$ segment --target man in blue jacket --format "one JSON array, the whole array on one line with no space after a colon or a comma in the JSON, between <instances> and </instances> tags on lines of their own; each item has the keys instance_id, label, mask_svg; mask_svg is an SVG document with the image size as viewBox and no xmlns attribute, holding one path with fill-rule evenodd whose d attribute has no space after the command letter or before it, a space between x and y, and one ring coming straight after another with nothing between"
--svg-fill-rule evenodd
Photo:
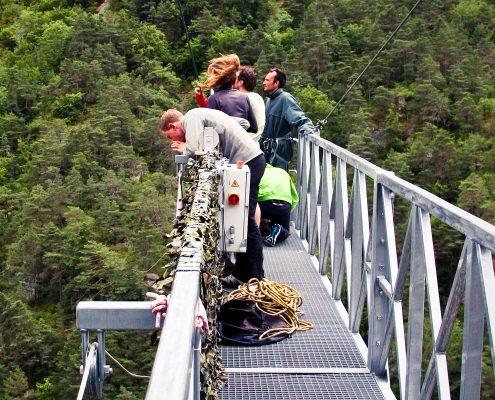
<instances>
[{"instance_id":1,"label":"man in blue jacket","mask_svg":"<svg viewBox=\"0 0 495 400\"><path fill-rule=\"evenodd\" d=\"M299 135L303 135L313 133L315 129L310 119L303 112L293 96L284 90L286 79L285 74L278 68L271 68L263 82L263 90L269 96L266 105L266 120L264 129L261 137L259 141L260 147L265 154L266 162L274 166L288 170L289 164L292 157L292 128L297 128Z\"/></svg>"}]
</instances>

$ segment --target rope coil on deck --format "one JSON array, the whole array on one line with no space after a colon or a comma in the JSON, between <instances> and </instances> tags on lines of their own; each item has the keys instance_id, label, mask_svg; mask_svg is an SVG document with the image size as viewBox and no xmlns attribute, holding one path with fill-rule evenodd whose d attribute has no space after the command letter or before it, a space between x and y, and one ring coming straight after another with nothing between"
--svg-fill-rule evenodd
<instances>
[{"instance_id":1,"label":"rope coil on deck","mask_svg":"<svg viewBox=\"0 0 495 400\"><path fill-rule=\"evenodd\" d=\"M302 298L299 292L292 287L275 281L271 281L265 278L261 280L252 277L248 282L229 294L228 300L245 300L254 302L257 308L261 311L272 316L278 316L283 319L286 324L286 328L275 328L269 329L260 335L260 339L267 339L284 334L290 335L296 331L305 331L313 328L313 324L299 319L299 316L305 313L298 308L302 303Z\"/></svg>"}]
</instances>

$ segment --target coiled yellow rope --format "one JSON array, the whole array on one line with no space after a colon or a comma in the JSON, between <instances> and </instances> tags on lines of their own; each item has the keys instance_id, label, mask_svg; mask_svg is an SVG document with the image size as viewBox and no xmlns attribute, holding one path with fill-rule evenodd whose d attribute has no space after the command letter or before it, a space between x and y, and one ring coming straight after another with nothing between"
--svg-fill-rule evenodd
<instances>
[{"instance_id":1,"label":"coiled yellow rope","mask_svg":"<svg viewBox=\"0 0 495 400\"><path fill-rule=\"evenodd\" d=\"M246 300L253 301L259 310L271 316L278 316L282 318L287 326L283 328L273 328L266 331L260 336L260 339L268 339L283 334L291 334L296 331L305 331L313 328L313 324L299 319L299 316L305 313L297 308L302 304L302 298L299 292L292 287L275 281L271 281L265 278L261 280L252 277L248 282L229 294L228 300Z\"/></svg>"}]
</instances>

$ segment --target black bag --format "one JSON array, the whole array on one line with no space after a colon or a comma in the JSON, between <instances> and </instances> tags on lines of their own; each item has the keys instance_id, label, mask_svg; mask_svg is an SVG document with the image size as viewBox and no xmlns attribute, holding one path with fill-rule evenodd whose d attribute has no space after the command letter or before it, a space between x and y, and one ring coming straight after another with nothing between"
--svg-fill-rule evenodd
<instances>
[{"instance_id":1,"label":"black bag","mask_svg":"<svg viewBox=\"0 0 495 400\"><path fill-rule=\"evenodd\" d=\"M282 318L268 315L260 311L256 306L254 302L243 300L230 300L222 305L219 314L219 332L222 345L247 346L255 346L275 343L285 339L290 336L287 334L282 334L266 339L260 339L259 336L269 329L287 327Z\"/></svg>"}]
</instances>

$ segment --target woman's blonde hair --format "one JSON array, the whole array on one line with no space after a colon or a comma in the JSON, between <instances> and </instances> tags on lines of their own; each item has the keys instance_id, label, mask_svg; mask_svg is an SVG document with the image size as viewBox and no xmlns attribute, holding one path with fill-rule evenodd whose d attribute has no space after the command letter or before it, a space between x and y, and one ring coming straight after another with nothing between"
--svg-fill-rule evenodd
<instances>
[{"instance_id":1,"label":"woman's blonde hair","mask_svg":"<svg viewBox=\"0 0 495 400\"><path fill-rule=\"evenodd\" d=\"M234 83L236 75L236 73L240 66L240 60L237 54L226 54L211 60L207 72L207 80L203 83L199 83L199 87L204 91L221 86Z\"/></svg>"}]
</instances>

